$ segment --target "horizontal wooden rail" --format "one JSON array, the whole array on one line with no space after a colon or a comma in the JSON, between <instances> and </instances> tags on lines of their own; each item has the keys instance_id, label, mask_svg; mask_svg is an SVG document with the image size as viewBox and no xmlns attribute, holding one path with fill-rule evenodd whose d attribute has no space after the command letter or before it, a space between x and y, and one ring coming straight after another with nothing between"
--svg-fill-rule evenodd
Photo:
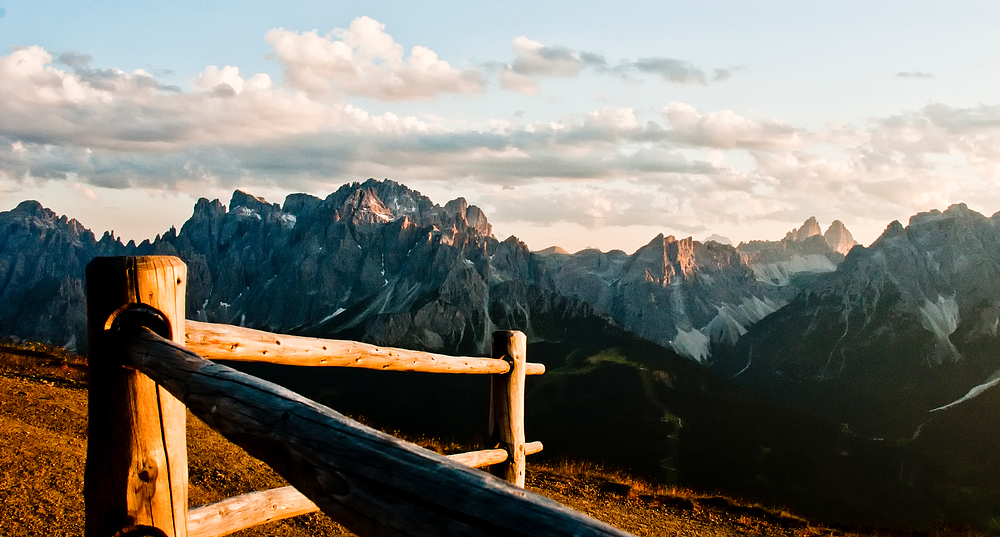
<instances>
[{"instance_id":1,"label":"horizontal wooden rail","mask_svg":"<svg viewBox=\"0 0 1000 537\"><path fill-rule=\"evenodd\" d=\"M212 428L270 466L332 518L360 536L438 536L461 535L530 536L624 536L628 534L539 495L524 490L482 472L467 468L444 457L353 421L332 410L281 387L208 360L143 328L121 338L124 362L146 374L187 405L190 410Z\"/></svg>"},{"instance_id":2,"label":"horizontal wooden rail","mask_svg":"<svg viewBox=\"0 0 1000 537\"><path fill-rule=\"evenodd\" d=\"M258 491L232 497L217 502L187 509L187 537L218 537L266 523L315 512L320 508L291 485L263 491Z\"/></svg>"},{"instance_id":3,"label":"horizontal wooden rail","mask_svg":"<svg viewBox=\"0 0 1000 537\"><path fill-rule=\"evenodd\" d=\"M285 365L350 367L380 370L470 374L502 374L510 371L510 363L493 358L459 357L373 345L354 341L324 339L277 334L236 326L185 320L186 346L205 358L219 360L266 362ZM545 372L544 364L527 364L526 375L539 375Z\"/></svg>"},{"instance_id":4,"label":"horizontal wooden rail","mask_svg":"<svg viewBox=\"0 0 1000 537\"><path fill-rule=\"evenodd\" d=\"M446 456L451 460L471 468L479 468L504 462L508 456L508 452L504 449L490 449L454 454ZM541 442L535 441L536 442L525 443L525 455L531 455L542 451L543 446Z\"/></svg>"},{"instance_id":5,"label":"horizontal wooden rail","mask_svg":"<svg viewBox=\"0 0 1000 537\"><path fill-rule=\"evenodd\" d=\"M319 511L319 507L291 485L268 490L253 492L229 498L216 502L188 509L187 514L187 525L188 537L217 537L266 523ZM446 458L468 467L477 468L503 462L508 457L505 449L489 449L450 455ZM525 444L526 455L537 453L543 449L540 441Z\"/></svg>"}]
</instances>

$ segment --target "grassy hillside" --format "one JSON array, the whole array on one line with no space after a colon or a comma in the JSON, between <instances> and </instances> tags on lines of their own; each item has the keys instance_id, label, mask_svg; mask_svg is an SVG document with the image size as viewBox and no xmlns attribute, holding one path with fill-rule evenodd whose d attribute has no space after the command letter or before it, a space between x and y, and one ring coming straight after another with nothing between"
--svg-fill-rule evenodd
<instances>
[{"instance_id":1,"label":"grassy hillside","mask_svg":"<svg viewBox=\"0 0 1000 537\"><path fill-rule=\"evenodd\" d=\"M6 535L80 535L83 530L82 480L86 445L86 374L84 361L77 356L35 347L0 348L0 445L0 527ZM678 535L857 536L910 534L881 531L851 530L814 525L795 515L737 503L723 497L695 494L586 464L553 461L542 465L529 463L528 488L640 536ZM189 415L188 441L192 506L238 494L283 485L284 481L271 470ZM335 536L351 534L319 512L238 533L247 536ZM429 448L451 449L440 442L425 441ZM931 535L956 535L954 531L942 530Z\"/></svg>"}]
</instances>

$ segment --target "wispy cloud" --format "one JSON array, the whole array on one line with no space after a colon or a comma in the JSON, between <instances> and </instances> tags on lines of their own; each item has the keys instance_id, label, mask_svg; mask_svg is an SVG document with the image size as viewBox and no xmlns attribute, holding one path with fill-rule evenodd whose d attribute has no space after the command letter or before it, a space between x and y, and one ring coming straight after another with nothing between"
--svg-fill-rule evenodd
<instances>
[{"instance_id":1,"label":"wispy cloud","mask_svg":"<svg viewBox=\"0 0 1000 537\"><path fill-rule=\"evenodd\" d=\"M910 79L927 79L934 78L934 75L932 73L917 71L905 71L901 72L897 72L895 76L899 78Z\"/></svg>"},{"instance_id":2,"label":"wispy cloud","mask_svg":"<svg viewBox=\"0 0 1000 537\"><path fill-rule=\"evenodd\" d=\"M497 71L498 82L506 89L533 96L540 92L539 82L546 77L575 77L587 69L597 73L629 78L645 74L658 76L662 81L670 83L706 85L711 82L726 81L736 68L718 68L709 73L689 61L659 56L645 57L634 60L621 60L612 65L603 54L573 49L560 45L546 45L523 36L513 39L514 60L508 64L488 63L485 67Z\"/></svg>"}]
</instances>

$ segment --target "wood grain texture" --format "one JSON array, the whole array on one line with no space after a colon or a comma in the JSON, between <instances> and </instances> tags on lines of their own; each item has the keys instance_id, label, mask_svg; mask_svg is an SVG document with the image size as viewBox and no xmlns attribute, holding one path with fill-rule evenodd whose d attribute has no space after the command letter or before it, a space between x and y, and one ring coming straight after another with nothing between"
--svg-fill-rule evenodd
<instances>
[{"instance_id":1,"label":"wood grain texture","mask_svg":"<svg viewBox=\"0 0 1000 537\"><path fill-rule=\"evenodd\" d=\"M490 443L499 446L509 453L505 461L490 468L492 474L502 478L519 487L524 487L525 479L525 447L524 410L526 350L526 335L518 331L498 331L493 334L492 349L493 357L504 360L511 364L510 371L506 374L493 376L491 386L491 409L489 427Z\"/></svg>"},{"instance_id":2,"label":"wood grain texture","mask_svg":"<svg viewBox=\"0 0 1000 537\"><path fill-rule=\"evenodd\" d=\"M330 516L360 536L448 536L452 535L523 536L621 536L625 533L543 497L497 479L484 472L469 469L444 457L357 423L336 412L281 387L206 360L183 347L159 337L145 329L124 341L131 364L156 380L187 404L193 413L223 435L272 467Z\"/></svg>"},{"instance_id":3,"label":"wood grain texture","mask_svg":"<svg viewBox=\"0 0 1000 537\"><path fill-rule=\"evenodd\" d=\"M248 493L205 505L189 509L187 513L188 537L217 537L270 522L314 512L320 508L291 485L273 489Z\"/></svg>"},{"instance_id":4,"label":"wood grain texture","mask_svg":"<svg viewBox=\"0 0 1000 537\"><path fill-rule=\"evenodd\" d=\"M186 345L200 355L211 360L259 361L285 365L350 367L394 371L408 371L467 374L501 374L509 371L509 363L491 358L460 357L373 345L354 341L324 339L277 334L231 325L198 322L187 320ZM545 369L543 364L528 364L527 375L543 374Z\"/></svg>"},{"instance_id":5,"label":"wood grain texture","mask_svg":"<svg viewBox=\"0 0 1000 537\"><path fill-rule=\"evenodd\" d=\"M187 516L188 537L217 537L270 522L314 512L320 509L314 503L292 486L287 486L268 490L252 492L189 509ZM507 458L507 451L500 449L492 449L447 455L448 459L473 469L502 462ZM542 442L533 442L525 445L527 455L542 451Z\"/></svg>"},{"instance_id":6,"label":"wood grain texture","mask_svg":"<svg viewBox=\"0 0 1000 537\"><path fill-rule=\"evenodd\" d=\"M186 266L179 258L164 256L96 258L87 265L87 281L89 360L89 408L87 460L84 489L86 521L85 533L89 536L106 537L127 526L151 525L174 537L185 537L185 514L187 507L186 415L184 405L142 373L122 367L123 359L118 348L110 344L112 327L117 321L146 322L176 342L184 342L184 314Z\"/></svg>"}]
</instances>

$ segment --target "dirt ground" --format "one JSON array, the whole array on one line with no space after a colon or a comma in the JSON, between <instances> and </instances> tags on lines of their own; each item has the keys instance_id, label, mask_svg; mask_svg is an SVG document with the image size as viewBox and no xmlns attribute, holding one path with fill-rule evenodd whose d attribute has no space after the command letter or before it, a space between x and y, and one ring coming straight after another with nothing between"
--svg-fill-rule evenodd
<instances>
[{"instance_id":1,"label":"dirt ground","mask_svg":"<svg viewBox=\"0 0 1000 537\"><path fill-rule=\"evenodd\" d=\"M0 348L0 535L82 535L84 525L83 480L85 461L87 412L86 371L83 359L72 355L29 348ZM617 473L605 472L586 464L532 465L529 460L527 488L639 536L803 536L836 535L855 536L894 535L884 531L847 531L814 525L788 514L735 504L727 499L665 489ZM239 494L285 485L280 476L189 414L188 439L191 506L200 505ZM244 536L330 536L353 535L320 512L268 524L233 534ZM957 532L933 532L942 535Z\"/></svg>"}]
</instances>

